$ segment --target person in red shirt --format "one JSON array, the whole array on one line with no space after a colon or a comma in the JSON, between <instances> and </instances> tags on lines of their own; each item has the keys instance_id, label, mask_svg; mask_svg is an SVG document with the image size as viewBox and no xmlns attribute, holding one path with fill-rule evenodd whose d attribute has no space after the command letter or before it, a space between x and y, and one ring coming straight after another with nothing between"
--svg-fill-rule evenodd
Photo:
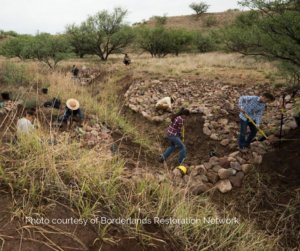
<instances>
[{"instance_id":1,"label":"person in red shirt","mask_svg":"<svg viewBox=\"0 0 300 251\"><path fill-rule=\"evenodd\" d=\"M183 127L185 118L190 115L190 111L186 109L184 109L173 115L168 129L167 136L167 137L170 141L170 146L163 154L159 159L159 162L163 162L171 155L174 150L176 145L178 146L180 150L178 162L179 164L183 163L184 160L186 156L186 148L182 141L183 137L182 132Z\"/></svg>"}]
</instances>

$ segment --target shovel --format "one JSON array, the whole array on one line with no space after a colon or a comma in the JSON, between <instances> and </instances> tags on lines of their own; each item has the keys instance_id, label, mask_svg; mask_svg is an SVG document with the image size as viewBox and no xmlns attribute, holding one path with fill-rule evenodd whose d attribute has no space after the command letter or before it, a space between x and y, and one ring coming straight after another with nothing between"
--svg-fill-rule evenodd
<instances>
[{"instance_id":1,"label":"shovel","mask_svg":"<svg viewBox=\"0 0 300 251\"><path fill-rule=\"evenodd\" d=\"M244 113L245 115L253 125L257 128L258 128L258 129L263 136L269 141L272 146L273 146L273 142L271 142L264 132L259 128L258 127L253 120L249 117L247 113Z\"/></svg>"}]
</instances>

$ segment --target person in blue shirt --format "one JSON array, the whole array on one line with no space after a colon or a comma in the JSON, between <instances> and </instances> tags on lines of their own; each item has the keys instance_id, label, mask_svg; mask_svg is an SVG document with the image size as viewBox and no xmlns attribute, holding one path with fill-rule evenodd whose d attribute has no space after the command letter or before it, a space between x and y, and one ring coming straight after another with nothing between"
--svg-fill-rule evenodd
<instances>
[{"instance_id":1,"label":"person in blue shirt","mask_svg":"<svg viewBox=\"0 0 300 251\"><path fill-rule=\"evenodd\" d=\"M240 151L244 153L247 152L245 148L249 148L252 140L255 137L258 130L260 126L260 119L262 115L265 108L265 104L269 102L269 101L273 101L274 99L273 95L269 93L264 93L261 97L255 96L242 96L239 98L239 102L240 112L239 116L241 119L241 129L239 137L239 147ZM245 113L256 123L257 127L256 127L249 121L245 115ZM246 140L247 125L250 129L250 133Z\"/></svg>"},{"instance_id":2,"label":"person in blue shirt","mask_svg":"<svg viewBox=\"0 0 300 251\"><path fill-rule=\"evenodd\" d=\"M70 118L78 115L80 120L80 124L82 124L83 119L83 115L78 101L75 99L71 99L73 98L69 99L68 99L65 106L65 111L64 115L63 115L58 119L61 121L67 121L67 125L70 125Z\"/></svg>"}]
</instances>

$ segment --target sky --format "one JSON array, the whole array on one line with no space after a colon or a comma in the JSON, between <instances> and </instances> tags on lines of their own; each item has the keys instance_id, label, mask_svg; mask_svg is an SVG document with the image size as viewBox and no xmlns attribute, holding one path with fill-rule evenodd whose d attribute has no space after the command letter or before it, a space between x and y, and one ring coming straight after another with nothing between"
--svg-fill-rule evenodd
<instances>
[{"instance_id":1,"label":"sky","mask_svg":"<svg viewBox=\"0 0 300 251\"><path fill-rule=\"evenodd\" d=\"M64 32L65 26L72 23L79 24L87 19L88 15L93 15L100 11L105 10L112 11L114 7L121 7L127 9L129 13L126 20L131 24L136 22L140 22L144 19L146 20L155 15L162 16L165 14L168 16L177 16L194 14L193 10L188 7L193 2L198 3L202 1L186 0L130 0L126 1L122 0L38 0L0 0L0 30L8 31L11 30L21 34L35 34L39 31L54 34ZM240 8L237 4L237 0L207 0L205 1L210 7L207 12L222 12L229 9Z\"/></svg>"}]
</instances>

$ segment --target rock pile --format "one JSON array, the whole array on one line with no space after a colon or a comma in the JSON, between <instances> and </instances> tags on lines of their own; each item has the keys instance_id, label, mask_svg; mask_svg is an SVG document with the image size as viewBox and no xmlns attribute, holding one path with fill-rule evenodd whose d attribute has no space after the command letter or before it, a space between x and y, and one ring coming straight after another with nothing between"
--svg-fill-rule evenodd
<instances>
[{"instance_id":1,"label":"rock pile","mask_svg":"<svg viewBox=\"0 0 300 251\"><path fill-rule=\"evenodd\" d=\"M69 139L72 141L77 140L80 142L80 146L83 147L93 148L97 154L97 157L103 159L108 160L112 160L113 156L112 147L114 142L113 137L109 134L110 130L106 128L106 127L99 123L96 123L91 126L87 125L82 127L83 134L76 128L73 132L69 133L65 132L60 135L58 139L61 142Z\"/></svg>"},{"instance_id":2,"label":"rock pile","mask_svg":"<svg viewBox=\"0 0 300 251\"><path fill-rule=\"evenodd\" d=\"M249 95L260 95L265 92L271 92L277 99L273 102L268 104L261 119L261 127L269 134L274 133L276 137L276 130L280 126L282 98L280 98L283 89L275 89L273 85L257 86L245 86L241 87L225 85L221 82L208 81L190 82L187 80L177 80L171 79L167 82L163 82L156 80L132 83L125 95L126 101L126 105L134 111L142 114L146 119L159 122L168 119L168 114L159 116L155 111L155 105L157 101L164 97L174 95L179 97L173 105L175 111L177 111L182 107L186 107L193 113L203 113L204 123L203 133L212 139L220 142L221 145L226 146L236 141L239 134L238 113L239 112L238 101L240 96ZM295 129L297 125L293 118L295 114L293 110L293 104L289 103L285 104L284 124L283 129L284 133L288 133L291 129ZM227 118L229 114L234 114L235 120L231 121ZM284 100L288 102L292 98L288 95Z\"/></svg>"},{"instance_id":3,"label":"rock pile","mask_svg":"<svg viewBox=\"0 0 300 251\"><path fill-rule=\"evenodd\" d=\"M92 66L94 67L87 67L83 70L84 69L80 69L79 76L80 74L80 80L81 84L85 84L93 82L94 80L98 78L102 75L106 73L111 73L116 71L120 68L116 67L108 67L104 68L96 67ZM71 76L70 77L74 75L71 73L67 73Z\"/></svg>"},{"instance_id":4,"label":"rock pile","mask_svg":"<svg viewBox=\"0 0 300 251\"><path fill-rule=\"evenodd\" d=\"M2 113L9 112L17 110L18 105L23 103L21 102L23 101L12 101L11 100L3 102L3 108L0 109L1 114Z\"/></svg>"},{"instance_id":5,"label":"rock pile","mask_svg":"<svg viewBox=\"0 0 300 251\"><path fill-rule=\"evenodd\" d=\"M239 119L238 115L239 111L238 102L240 96L249 95L253 95L258 96L265 92L270 92L276 97L275 101L267 105L264 113L261 119L261 126L265 132L269 135L273 133L271 137L275 140L281 120L281 112L282 98L280 98L283 89L275 89L273 85L257 86L247 86L239 87L226 85L221 82L208 81L190 82L187 80L177 80L171 79L167 82L162 82L158 80L139 82L132 83L125 95L126 101L126 105L134 111L142 114L146 119L154 121L162 121L169 118L165 115L159 116L155 111L155 105L157 101L164 97L174 95L178 98L173 105L175 111L182 107L186 107L193 113L199 113L203 114L204 122L203 133L208 136L213 140L219 141L222 146L236 146L237 138L239 134ZM209 190L213 187L223 193L230 191L234 187L241 187L244 176L256 165L261 163L265 153L271 149L270 145L268 141L256 141L251 144L251 149L248 154L243 154L238 151L222 158L213 157L206 163L200 163L196 166L189 166L187 174L182 177L179 170L170 171L168 175L160 173L156 174L161 182L170 179L176 185L182 187L184 193L198 194ZM291 100L291 96L286 96L283 131L286 135L291 129L295 129L297 125L294 118L293 104L287 102ZM229 120L231 114L236 119Z\"/></svg>"}]
</instances>

